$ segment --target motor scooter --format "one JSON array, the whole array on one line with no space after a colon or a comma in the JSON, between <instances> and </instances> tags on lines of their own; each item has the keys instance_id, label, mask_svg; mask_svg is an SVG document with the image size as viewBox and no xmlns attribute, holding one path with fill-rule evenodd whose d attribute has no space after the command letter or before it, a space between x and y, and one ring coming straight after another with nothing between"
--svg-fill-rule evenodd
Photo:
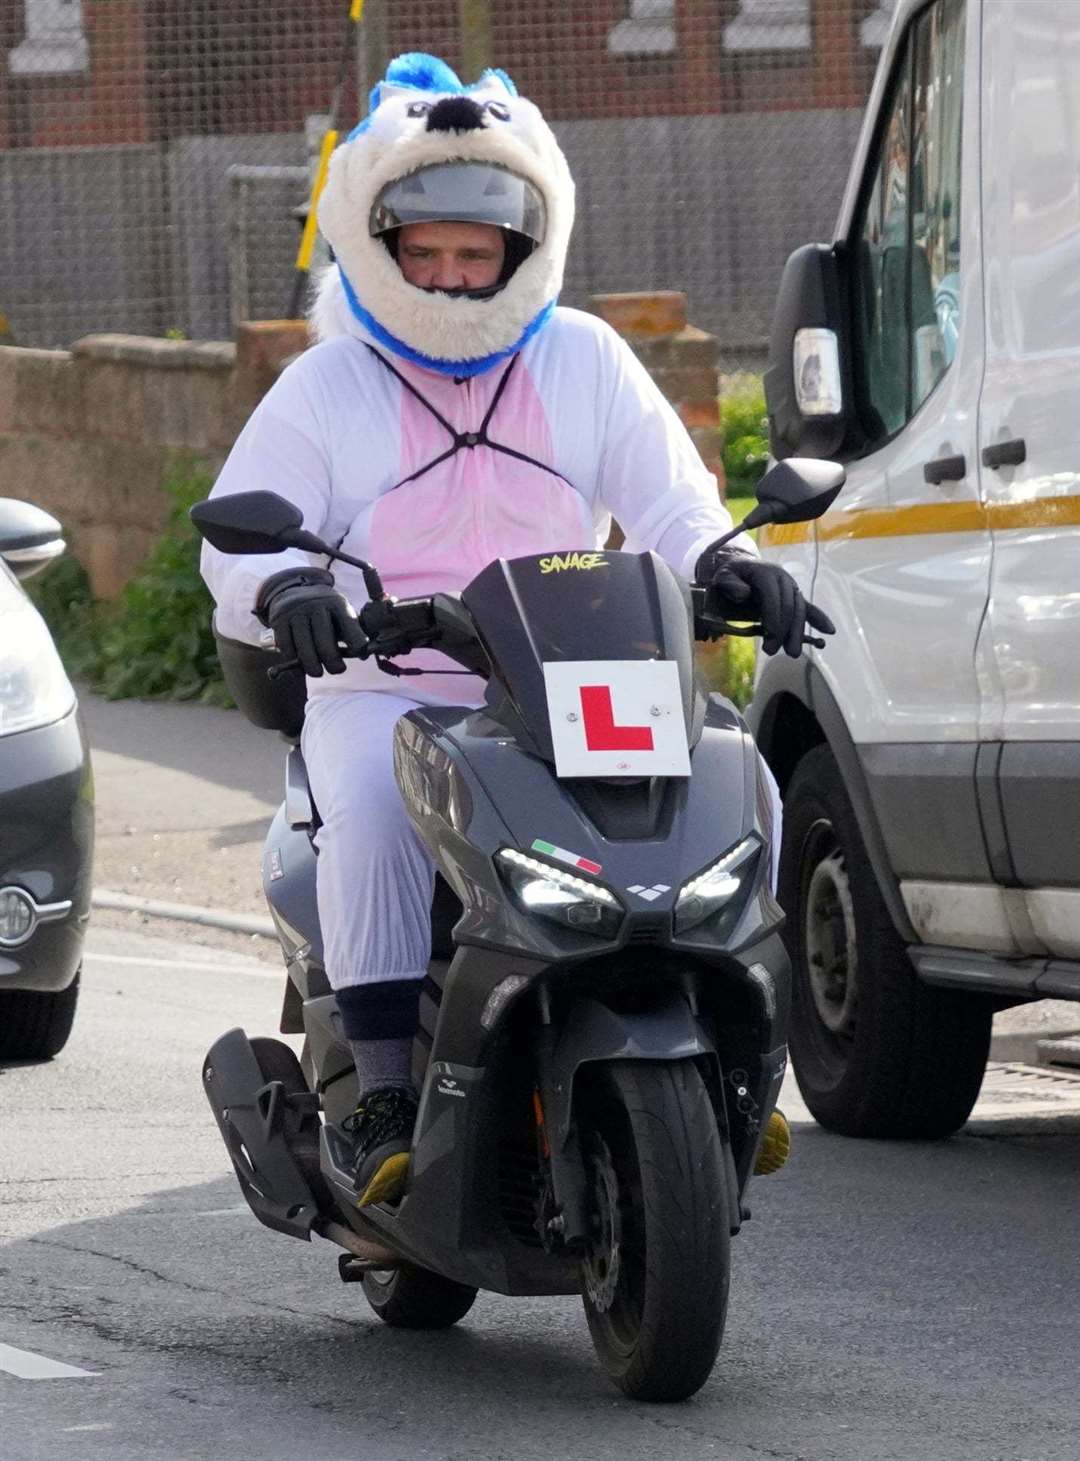
<instances>
[{"instance_id":1,"label":"motor scooter","mask_svg":"<svg viewBox=\"0 0 1080 1461\"><path fill-rule=\"evenodd\" d=\"M681 1400L705 1383L719 1351L729 1299L730 1241L748 1215L746 1195L785 1070L789 971L770 881L768 806L754 743L734 705L704 691L693 666L693 640L760 630L726 622L705 588L685 585L655 553L558 553L493 562L459 594L389 602L375 568L335 550L304 529L299 510L271 492L248 492L198 503L190 515L204 537L223 552L266 553L294 546L360 567L371 600L386 603L382 629L361 650L392 672L395 655L430 644L488 683L481 709L419 706L395 727L395 774L410 817L437 863L431 962L423 984L412 1068L420 1098L406 1192L397 1203L357 1208L342 1121L357 1105L356 1073L324 966L315 892L317 819L299 745L305 690L299 667L266 650L222 639L218 645L232 691L251 720L287 736L286 793L266 840L262 877L288 973L280 1031L304 1037L300 1059L285 1042L230 1030L212 1045L202 1081L246 1200L264 1225L302 1240L317 1234L340 1247L340 1277L361 1282L372 1309L391 1326L441 1328L463 1318L481 1288L507 1295L581 1295L595 1350L614 1382L635 1399ZM813 519L836 497L845 475L834 463L786 460L767 473L745 526Z\"/></svg>"}]
</instances>

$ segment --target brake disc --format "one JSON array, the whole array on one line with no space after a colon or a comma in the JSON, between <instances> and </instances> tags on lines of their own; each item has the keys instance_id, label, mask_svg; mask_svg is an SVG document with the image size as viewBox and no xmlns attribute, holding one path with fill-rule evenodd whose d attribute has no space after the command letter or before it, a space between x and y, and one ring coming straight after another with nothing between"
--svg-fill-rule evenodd
<instances>
[{"instance_id":1,"label":"brake disc","mask_svg":"<svg viewBox=\"0 0 1080 1461\"><path fill-rule=\"evenodd\" d=\"M598 1134L592 1133L588 1166L590 1177L590 1220L594 1233L587 1244L582 1264L582 1273L588 1299L599 1312L607 1312L614 1302L620 1277L622 1229L617 1176L608 1146Z\"/></svg>"}]
</instances>

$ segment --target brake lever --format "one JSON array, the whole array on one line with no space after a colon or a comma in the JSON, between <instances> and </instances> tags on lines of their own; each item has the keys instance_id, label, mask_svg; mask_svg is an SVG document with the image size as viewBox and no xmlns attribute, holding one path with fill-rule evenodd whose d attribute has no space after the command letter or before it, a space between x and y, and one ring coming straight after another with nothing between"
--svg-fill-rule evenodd
<instances>
[{"instance_id":1,"label":"brake lever","mask_svg":"<svg viewBox=\"0 0 1080 1461\"><path fill-rule=\"evenodd\" d=\"M301 661L297 658L293 658L268 668L266 672L268 680L275 681L302 668ZM366 644L363 651L351 651L339 643L338 647L343 659L356 658L366 658L371 652Z\"/></svg>"},{"instance_id":2,"label":"brake lever","mask_svg":"<svg viewBox=\"0 0 1080 1461\"><path fill-rule=\"evenodd\" d=\"M707 622L716 637L761 637L764 631L761 623L751 623L740 625L733 625L722 619L712 618L706 620L702 622ZM823 649L827 646L825 640L814 635L804 633L802 640L803 646Z\"/></svg>"}]
</instances>

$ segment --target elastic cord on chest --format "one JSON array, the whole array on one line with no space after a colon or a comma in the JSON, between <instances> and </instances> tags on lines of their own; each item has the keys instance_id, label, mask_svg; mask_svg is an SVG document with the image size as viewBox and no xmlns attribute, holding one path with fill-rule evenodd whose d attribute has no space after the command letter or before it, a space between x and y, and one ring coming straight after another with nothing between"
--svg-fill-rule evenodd
<instances>
[{"instance_id":1,"label":"elastic cord on chest","mask_svg":"<svg viewBox=\"0 0 1080 1461\"><path fill-rule=\"evenodd\" d=\"M519 357L516 353L508 363L497 385L485 415L476 431L459 432L388 359L368 343L370 352L438 422L451 438L452 444L441 454L394 485L393 490L411 483L462 451L482 446L532 465L551 474L572 487L567 478L549 465L490 438L488 429Z\"/></svg>"}]
</instances>

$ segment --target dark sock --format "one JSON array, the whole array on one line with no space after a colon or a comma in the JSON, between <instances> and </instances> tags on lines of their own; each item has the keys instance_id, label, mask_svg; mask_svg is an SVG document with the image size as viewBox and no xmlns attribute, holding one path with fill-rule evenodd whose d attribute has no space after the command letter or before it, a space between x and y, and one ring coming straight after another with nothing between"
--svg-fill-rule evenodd
<instances>
[{"instance_id":1,"label":"dark sock","mask_svg":"<svg viewBox=\"0 0 1080 1461\"><path fill-rule=\"evenodd\" d=\"M348 1043L355 1062L359 1084L359 1093L361 1098L372 1089L396 1086L411 1088L413 1084L411 1072L412 1038L385 1038L383 1039L357 1040L350 1039Z\"/></svg>"}]
</instances>

